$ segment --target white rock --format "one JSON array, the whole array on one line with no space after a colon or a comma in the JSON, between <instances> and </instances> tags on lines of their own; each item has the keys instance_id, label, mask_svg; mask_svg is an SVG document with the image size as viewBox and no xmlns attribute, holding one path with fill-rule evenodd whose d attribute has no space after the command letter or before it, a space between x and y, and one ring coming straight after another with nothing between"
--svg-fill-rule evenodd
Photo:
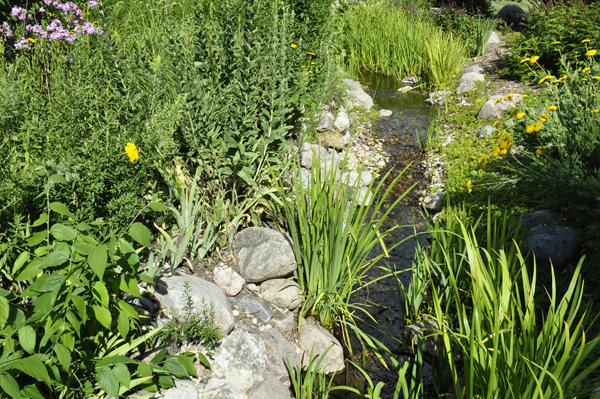
<instances>
[{"instance_id":1,"label":"white rock","mask_svg":"<svg viewBox=\"0 0 600 399\"><path fill-rule=\"evenodd\" d=\"M351 124L351 121L349 115L344 111L340 111L337 116L334 122L334 126L339 132L344 133L348 130Z\"/></svg>"},{"instance_id":2,"label":"white rock","mask_svg":"<svg viewBox=\"0 0 600 399\"><path fill-rule=\"evenodd\" d=\"M361 187L358 196L356 206L360 206L364 204L366 206L370 205L372 201L373 197L373 195L371 191L370 191L368 187Z\"/></svg>"},{"instance_id":3,"label":"white rock","mask_svg":"<svg viewBox=\"0 0 600 399\"><path fill-rule=\"evenodd\" d=\"M261 284L260 289L263 296L264 300L280 308L287 308L290 310L295 310L302 302L302 292L298 284L294 281L283 279L275 279L273 280L268 280Z\"/></svg>"},{"instance_id":4,"label":"white rock","mask_svg":"<svg viewBox=\"0 0 600 399\"><path fill-rule=\"evenodd\" d=\"M316 129L320 133L329 131L333 130L334 115L330 112L327 112L325 116L322 117Z\"/></svg>"},{"instance_id":5,"label":"white rock","mask_svg":"<svg viewBox=\"0 0 600 399\"><path fill-rule=\"evenodd\" d=\"M327 156L327 150L323 147L317 144L313 144L306 142L300 147L300 160L301 166L309 170L312 168L313 162L313 157L316 156L322 160Z\"/></svg>"},{"instance_id":6,"label":"white rock","mask_svg":"<svg viewBox=\"0 0 600 399\"><path fill-rule=\"evenodd\" d=\"M380 116L383 117L390 117L392 115L392 111L384 109L381 109L380 112Z\"/></svg>"},{"instance_id":7,"label":"white rock","mask_svg":"<svg viewBox=\"0 0 600 399\"><path fill-rule=\"evenodd\" d=\"M341 180L343 184L347 184L348 186L353 187L357 185L359 177L359 173L353 170L353 171L348 172L344 172L342 175Z\"/></svg>"},{"instance_id":8,"label":"white rock","mask_svg":"<svg viewBox=\"0 0 600 399\"><path fill-rule=\"evenodd\" d=\"M213 275L213 279L218 286L224 289L225 293L229 296L234 296L238 294L241 290L245 282L242 277L231 268L226 268L218 271Z\"/></svg>"},{"instance_id":9,"label":"white rock","mask_svg":"<svg viewBox=\"0 0 600 399\"><path fill-rule=\"evenodd\" d=\"M290 392L288 388L280 381L276 377L272 375L267 375L262 383L257 387L251 390L248 394L248 399L290 399Z\"/></svg>"},{"instance_id":10,"label":"white rock","mask_svg":"<svg viewBox=\"0 0 600 399\"><path fill-rule=\"evenodd\" d=\"M364 169L361 174L361 185L365 187L370 185L373 179L373 177L372 173L365 169Z\"/></svg>"},{"instance_id":11,"label":"white rock","mask_svg":"<svg viewBox=\"0 0 600 399\"><path fill-rule=\"evenodd\" d=\"M290 387L291 383L288 372L287 363L287 359L294 370L298 366L302 367L302 356L299 355L293 345L276 329L271 329L261 331L259 335L265 344L267 355L267 372L272 374L278 378L285 386Z\"/></svg>"},{"instance_id":12,"label":"white rock","mask_svg":"<svg viewBox=\"0 0 600 399\"><path fill-rule=\"evenodd\" d=\"M198 389L191 381L185 380L175 379L175 387L163 391L163 399L198 399Z\"/></svg>"},{"instance_id":13,"label":"white rock","mask_svg":"<svg viewBox=\"0 0 600 399\"><path fill-rule=\"evenodd\" d=\"M492 33L487 43L489 46L489 44L493 44L500 43L501 41L496 32L492 32Z\"/></svg>"},{"instance_id":14,"label":"white rock","mask_svg":"<svg viewBox=\"0 0 600 399\"><path fill-rule=\"evenodd\" d=\"M205 387L197 391L197 398L202 399L247 399L247 396L232 386L232 385L227 379L221 378L211 378Z\"/></svg>"},{"instance_id":15,"label":"white rock","mask_svg":"<svg viewBox=\"0 0 600 399\"><path fill-rule=\"evenodd\" d=\"M351 98L352 102L355 106L359 106L363 107L368 110L373 107L373 99L367 94L359 83L355 81L348 79L342 79L348 85L349 89L349 97Z\"/></svg>"},{"instance_id":16,"label":"white rock","mask_svg":"<svg viewBox=\"0 0 600 399\"><path fill-rule=\"evenodd\" d=\"M344 145L347 146L349 145L352 139L352 136L348 130L343 136Z\"/></svg>"},{"instance_id":17,"label":"white rock","mask_svg":"<svg viewBox=\"0 0 600 399\"><path fill-rule=\"evenodd\" d=\"M485 77L483 74L475 72L468 72L463 74L459 80L459 86L464 83L468 81L474 82L479 81L483 82L485 81Z\"/></svg>"},{"instance_id":18,"label":"white rock","mask_svg":"<svg viewBox=\"0 0 600 399\"><path fill-rule=\"evenodd\" d=\"M303 358L303 368L307 370L310 360L311 350L313 359L320 358L327 349L332 347L321 362L320 366L328 375L344 369L343 348L337 339L324 329L316 324L308 324L303 318L299 328L300 342L300 347L304 350L305 354ZM315 360L315 364L319 360Z\"/></svg>"},{"instance_id":19,"label":"white rock","mask_svg":"<svg viewBox=\"0 0 600 399\"><path fill-rule=\"evenodd\" d=\"M403 87L402 87L397 90L398 92L402 92L402 93L410 91L412 88L412 86L405 86Z\"/></svg>"}]
</instances>

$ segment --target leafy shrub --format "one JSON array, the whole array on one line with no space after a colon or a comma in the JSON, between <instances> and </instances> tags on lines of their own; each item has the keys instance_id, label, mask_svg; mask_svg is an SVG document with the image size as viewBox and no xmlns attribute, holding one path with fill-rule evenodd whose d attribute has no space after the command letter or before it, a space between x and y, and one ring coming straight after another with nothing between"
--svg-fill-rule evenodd
<instances>
[{"instance_id":1,"label":"leafy shrub","mask_svg":"<svg viewBox=\"0 0 600 399\"><path fill-rule=\"evenodd\" d=\"M502 73L511 76L518 76L524 81L533 79L537 75L526 64L521 63L522 59L534 56L539 56L538 63L552 74L564 75L564 69L560 61L562 55L574 67L583 68L586 64L585 52L581 41L588 39L592 48L597 47L600 39L600 3L587 4L581 1L573 0L562 1L558 2L550 2L538 9L534 9L529 16L528 27L524 32L515 35L508 42L506 46L512 55L506 62Z\"/></svg>"},{"instance_id":2,"label":"leafy shrub","mask_svg":"<svg viewBox=\"0 0 600 399\"><path fill-rule=\"evenodd\" d=\"M474 37L476 32L476 19L463 8L459 8L455 6L445 4L440 6L440 10L437 12L431 12L423 15L424 18L433 22L437 26L444 30L464 39L470 39Z\"/></svg>"}]
</instances>

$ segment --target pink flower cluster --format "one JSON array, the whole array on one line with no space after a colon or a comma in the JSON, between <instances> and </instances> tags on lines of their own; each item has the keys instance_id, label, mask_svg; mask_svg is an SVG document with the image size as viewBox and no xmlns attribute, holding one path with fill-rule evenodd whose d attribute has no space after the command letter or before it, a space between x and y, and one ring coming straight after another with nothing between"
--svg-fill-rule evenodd
<instances>
[{"instance_id":1,"label":"pink flower cluster","mask_svg":"<svg viewBox=\"0 0 600 399\"><path fill-rule=\"evenodd\" d=\"M101 35L105 33L91 22L85 21L82 10L72 1L63 2L56 0L43 0L44 5L48 8L41 7L37 10L40 14L44 14L41 19L46 18L46 24L26 24L24 29L37 39L47 39L50 41L63 41L71 43L75 41L79 35ZM21 21L31 20L34 16L27 13L26 9L14 5L11 11L12 16ZM20 50L27 50L31 48L32 40L23 37L14 44L15 49ZM0 33L2 33L7 37L11 37L13 33L9 24L5 21L0 28ZM98 2L91 0L86 4L90 8L94 8L98 6ZM47 14L53 15L58 14L56 18L49 20Z\"/></svg>"}]
</instances>

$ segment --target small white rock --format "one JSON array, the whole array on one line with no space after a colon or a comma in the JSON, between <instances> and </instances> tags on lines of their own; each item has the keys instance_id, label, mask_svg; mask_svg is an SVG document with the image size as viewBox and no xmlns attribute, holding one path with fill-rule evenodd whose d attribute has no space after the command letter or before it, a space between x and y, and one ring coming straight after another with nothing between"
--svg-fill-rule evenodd
<instances>
[{"instance_id":1,"label":"small white rock","mask_svg":"<svg viewBox=\"0 0 600 399\"><path fill-rule=\"evenodd\" d=\"M383 117L390 117L392 115L392 111L384 109L381 109L380 112L380 116Z\"/></svg>"}]
</instances>

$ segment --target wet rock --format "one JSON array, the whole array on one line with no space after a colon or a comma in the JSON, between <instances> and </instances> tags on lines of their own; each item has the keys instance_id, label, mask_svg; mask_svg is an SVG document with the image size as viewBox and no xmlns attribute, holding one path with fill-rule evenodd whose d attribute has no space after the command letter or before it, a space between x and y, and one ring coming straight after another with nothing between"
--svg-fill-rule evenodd
<instances>
[{"instance_id":1,"label":"wet rock","mask_svg":"<svg viewBox=\"0 0 600 399\"><path fill-rule=\"evenodd\" d=\"M410 86L404 86L400 88L396 91L401 92L407 92L409 91L414 87Z\"/></svg>"},{"instance_id":2,"label":"wet rock","mask_svg":"<svg viewBox=\"0 0 600 399\"><path fill-rule=\"evenodd\" d=\"M321 133L326 132L333 130L334 124L334 117L333 113L329 112L324 116L322 117L317 127L317 132Z\"/></svg>"},{"instance_id":3,"label":"wet rock","mask_svg":"<svg viewBox=\"0 0 600 399\"><path fill-rule=\"evenodd\" d=\"M432 330L439 330L439 327L436 321L426 321L422 322L416 323L410 325L405 328L405 334L407 337L409 342L412 342L412 345L416 347L420 338L422 343L422 347L425 352L433 356L437 356L437 342L436 336Z\"/></svg>"},{"instance_id":4,"label":"wet rock","mask_svg":"<svg viewBox=\"0 0 600 399\"><path fill-rule=\"evenodd\" d=\"M503 111L511 108L516 105L517 101L522 99L522 95L512 93L508 95L496 95L489 97L487 102L485 103L477 116L477 119L483 119L500 118Z\"/></svg>"},{"instance_id":5,"label":"wet rock","mask_svg":"<svg viewBox=\"0 0 600 399\"><path fill-rule=\"evenodd\" d=\"M265 344L267 355L267 372L273 375L284 385L289 388L291 385L287 365L287 358L294 370L298 366L302 367L302 357L296 351L290 342L276 329L273 328L261 331L259 335Z\"/></svg>"},{"instance_id":6,"label":"wet rock","mask_svg":"<svg viewBox=\"0 0 600 399\"><path fill-rule=\"evenodd\" d=\"M300 160L301 166L305 168L311 170L313 163L313 157L316 156L322 160L326 157L328 153L326 148L316 144L304 142L300 149Z\"/></svg>"},{"instance_id":7,"label":"wet rock","mask_svg":"<svg viewBox=\"0 0 600 399\"><path fill-rule=\"evenodd\" d=\"M478 138L482 139L486 138L490 138L493 137L493 132L494 132L498 129L490 125L485 125L479 130L478 134Z\"/></svg>"},{"instance_id":8,"label":"wet rock","mask_svg":"<svg viewBox=\"0 0 600 399\"><path fill-rule=\"evenodd\" d=\"M248 399L289 399L291 398L289 389L280 382L276 377L271 375L267 375L262 383L257 387L248 392Z\"/></svg>"},{"instance_id":9,"label":"wet rock","mask_svg":"<svg viewBox=\"0 0 600 399\"><path fill-rule=\"evenodd\" d=\"M485 81L485 77L483 74L475 72L467 72L462 75L459 80L459 86L464 83L467 82L474 82L479 81L483 82Z\"/></svg>"},{"instance_id":10,"label":"wet rock","mask_svg":"<svg viewBox=\"0 0 600 399\"><path fill-rule=\"evenodd\" d=\"M283 309L295 310L302 302L302 292L298 284L294 281L283 279L274 279L272 280L268 280L261 284L260 288L264 300L273 305Z\"/></svg>"},{"instance_id":11,"label":"wet rock","mask_svg":"<svg viewBox=\"0 0 600 399\"><path fill-rule=\"evenodd\" d=\"M412 87L414 87L417 83L417 78L413 76L412 76L402 80L402 84Z\"/></svg>"},{"instance_id":12,"label":"wet rock","mask_svg":"<svg viewBox=\"0 0 600 399\"><path fill-rule=\"evenodd\" d=\"M576 258L578 251L577 233L574 228L563 226L539 226L531 229L528 236L530 238L525 246L526 250L532 250L535 256L536 262L539 265L548 266L552 265L559 268L565 266Z\"/></svg>"},{"instance_id":13,"label":"wet rock","mask_svg":"<svg viewBox=\"0 0 600 399\"><path fill-rule=\"evenodd\" d=\"M519 31L525 29L528 19L528 15L522 8L515 4L509 4L505 6L497 13L496 18L502 19L506 24L515 30Z\"/></svg>"},{"instance_id":14,"label":"wet rock","mask_svg":"<svg viewBox=\"0 0 600 399\"><path fill-rule=\"evenodd\" d=\"M346 146L344 139L344 136L340 133L336 131L331 131L324 133L317 133L317 137L319 144L325 147L334 148L334 149L343 150Z\"/></svg>"},{"instance_id":15,"label":"wet rock","mask_svg":"<svg viewBox=\"0 0 600 399\"><path fill-rule=\"evenodd\" d=\"M483 67L480 67L482 66L478 64L474 64L466 68L464 72L467 73L473 72L476 73L480 74L484 74L485 71Z\"/></svg>"},{"instance_id":16,"label":"wet rock","mask_svg":"<svg viewBox=\"0 0 600 399\"><path fill-rule=\"evenodd\" d=\"M476 87L475 83L472 81L466 81L459 85L459 86L456 91L456 94L461 94L465 92L469 91Z\"/></svg>"},{"instance_id":17,"label":"wet rock","mask_svg":"<svg viewBox=\"0 0 600 399\"><path fill-rule=\"evenodd\" d=\"M162 277L157 285L156 289L155 296L165 311L169 313L172 308L176 315L181 315L186 304L186 301L183 295L185 289L184 284L187 282L190 288L189 293L195 305L194 312L201 312L203 299L206 305L213 304L215 313L215 321L220 328L222 336L227 335L233 328L235 321L230 303L223 289L214 284L192 275L174 275L169 277Z\"/></svg>"},{"instance_id":18,"label":"wet rock","mask_svg":"<svg viewBox=\"0 0 600 399\"><path fill-rule=\"evenodd\" d=\"M234 387L232 385L227 379L221 378L212 378L206 382L208 383L198 390L196 398L201 399L247 399L247 396Z\"/></svg>"},{"instance_id":19,"label":"wet rock","mask_svg":"<svg viewBox=\"0 0 600 399\"><path fill-rule=\"evenodd\" d=\"M339 111L334 123L334 127L340 132L345 133L349 128L351 124L351 120L349 116L345 111L341 110L342 111Z\"/></svg>"},{"instance_id":20,"label":"wet rock","mask_svg":"<svg viewBox=\"0 0 600 399\"><path fill-rule=\"evenodd\" d=\"M437 212L441 211L442 208L443 192L439 191L437 192L429 195L424 198L423 202L423 206L428 210L433 212Z\"/></svg>"},{"instance_id":21,"label":"wet rock","mask_svg":"<svg viewBox=\"0 0 600 399\"><path fill-rule=\"evenodd\" d=\"M198 388L190 381L186 380L174 379L175 387L163 391L163 399L198 399Z\"/></svg>"},{"instance_id":22,"label":"wet rock","mask_svg":"<svg viewBox=\"0 0 600 399\"><path fill-rule=\"evenodd\" d=\"M392 115L392 111L384 109L381 109L380 112L380 116L383 117L390 117Z\"/></svg>"},{"instance_id":23,"label":"wet rock","mask_svg":"<svg viewBox=\"0 0 600 399\"><path fill-rule=\"evenodd\" d=\"M363 107L368 110L373 107L373 99L365 92L360 83L349 79L342 79L348 85L349 89L349 96L354 106L358 106Z\"/></svg>"},{"instance_id":24,"label":"wet rock","mask_svg":"<svg viewBox=\"0 0 600 399\"><path fill-rule=\"evenodd\" d=\"M259 323L267 321L273 316L273 311L265 304L253 295L245 295L238 303L239 306L247 310L252 314L256 316Z\"/></svg>"},{"instance_id":25,"label":"wet rock","mask_svg":"<svg viewBox=\"0 0 600 399\"><path fill-rule=\"evenodd\" d=\"M267 361L267 355L265 345L261 338L257 335L241 332L234 332L223 339L220 346L216 349L214 358L211 363L213 375L227 379L232 387L244 393L260 383L263 379L263 374L266 369Z\"/></svg>"},{"instance_id":26,"label":"wet rock","mask_svg":"<svg viewBox=\"0 0 600 399\"><path fill-rule=\"evenodd\" d=\"M225 268L216 270L213 276L214 282L225 291L226 295L230 296L234 296L238 294L241 290L245 282L243 278L231 268Z\"/></svg>"},{"instance_id":27,"label":"wet rock","mask_svg":"<svg viewBox=\"0 0 600 399\"><path fill-rule=\"evenodd\" d=\"M344 369L343 349L338 340L323 328L316 324L308 324L303 318L299 328L300 342L300 347L304 350L305 354L302 361L304 369L308 369L311 351L312 350L313 359L318 359L330 346L331 348L321 362L320 366L328 375Z\"/></svg>"},{"instance_id":28,"label":"wet rock","mask_svg":"<svg viewBox=\"0 0 600 399\"><path fill-rule=\"evenodd\" d=\"M285 277L295 271L297 267L291 238L285 234L272 229L261 227L251 227L239 232L233 245L233 250L236 261L236 271L243 277L245 281L253 283L260 283L269 279Z\"/></svg>"}]
</instances>

